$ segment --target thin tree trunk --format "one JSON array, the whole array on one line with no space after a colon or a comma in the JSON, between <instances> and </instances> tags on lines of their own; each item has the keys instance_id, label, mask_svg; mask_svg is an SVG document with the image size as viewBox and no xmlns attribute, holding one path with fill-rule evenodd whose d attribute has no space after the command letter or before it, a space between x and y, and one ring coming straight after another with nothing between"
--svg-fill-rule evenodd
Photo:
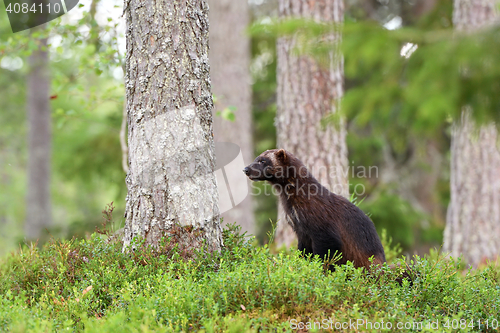
<instances>
[{"instance_id":1,"label":"thin tree trunk","mask_svg":"<svg viewBox=\"0 0 500 333\"><path fill-rule=\"evenodd\" d=\"M253 161L254 155L252 137L251 90L251 79L249 71L250 59L250 43L245 31L249 23L249 15L248 2L244 0L209 0L210 10L210 61L213 92L217 100L215 111L220 111L230 107L234 107L235 121L231 122L218 116L214 118L214 127L215 141L236 143L240 148L246 165ZM225 224L237 222L243 230L251 234L255 233L255 221L253 209L253 201L251 196L247 196L241 203L233 202L236 206L222 214ZM248 180L239 168L233 171L242 176L241 180L248 185ZM236 183L228 185L244 187L245 184Z\"/></svg>"},{"instance_id":2,"label":"thin tree trunk","mask_svg":"<svg viewBox=\"0 0 500 333\"><path fill-rule=\"evenodd\" d=\"M197 247L204 240L212 250L219 250L222 244L221 229L219 223L218 195L214 173L215 159L212 125L212 111L213 105L210 84L208 54L208 6L206 1L186 0L158 1L128 0L125 6L127 25L126 87L128 117L129 171L127 178L128 193L126 201L126 222L124 232L124 249L130 245L136 235L144 238L147 244L156 245L162 236L174 234L181 237L180 241Z\"/></svg>"},{"instance_id":3,"label":"thin tree trunk","mask_svg":"<svg viewBox=\"0 0 500 333\"><path fill-rule=\"evenodd\" d=\"M349 196L348 181L346 172L348 167L346 142L345 141L346 131L344 122L340 121L339 126L322 126L321 120L338 110L340 99L343 94L343 63L337 52L332 51L329 68L323 68L314 60L307 56L297 56L293 54L295 46L294 38L280 38L277 45L278 61L278 107L276 120L278 137L278 147L287 149L301 159L319 181L333 192L347 197ZM317 1L293 0L279 0L279 7L280 17L297 17L308 18L320 21L339 23L343 21L344 5L342 0L321 0ZM285 221L281 207L279 207L278 224L275 238L277 243L289 245L295 238L292 228ZM331 37L339 39L340 35Z\"/></svg>"},{"instance_id":4,"label":"thin tree trunk","mask_svg":"<svg viewBox=\"0 0 500 333\"><path fill-rule=\"evenodd\" d=\"M47 51L47 39L42 39L38 50L34 51L29 58L29 63L30 69L27 81L27 107L29 132L28 139L28 159L27 176L28 180L27 193L26 211L25 234L27 239L32 240L38 239L41 235L42 230L52 224L51 201L50 191L51 129L51 113L49 101L50 85L48 52Z\"/></svg>"},{"instance_id":5,"label":"thin tree trunk","mask_svg":"<svg viewBox=\"0 0 500 333\"><path fill-rule=\"evenodd\" d=\"M477 128L470 116L470 108L464 107L461 121L453 124L452 131L451 160L451 172L450 179L451 193L450 204L448 208L443 250L455 257L462 255L466 263L476 267L487 259L495 259L500 253L500 152L498 148L498 134L494 124ZM456 29L462 32L470 32L489 25L498 20L497 1L491 0L454 0L454 22Z\"/></svg>"}]
</instances>

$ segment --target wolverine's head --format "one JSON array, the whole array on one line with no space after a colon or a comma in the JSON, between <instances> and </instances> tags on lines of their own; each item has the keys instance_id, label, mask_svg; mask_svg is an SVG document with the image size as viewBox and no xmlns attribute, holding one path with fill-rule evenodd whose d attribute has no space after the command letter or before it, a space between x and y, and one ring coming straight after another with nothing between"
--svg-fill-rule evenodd
<instances>
[{"instance_id":1,"label":"wolverine's head","mask_svg":"<svg viewBox=\"0 0 500 333\"><path fill-rule=\"evenodd\" d=\"M289 154L283 149L274 149L272 150L268 150L264 152L255 159L254 162L247 166L243 171L251 180L256 181L267 180L271 182L278 182L290 176L288 173L289 171Z\"/></svg>"}]
</instances>

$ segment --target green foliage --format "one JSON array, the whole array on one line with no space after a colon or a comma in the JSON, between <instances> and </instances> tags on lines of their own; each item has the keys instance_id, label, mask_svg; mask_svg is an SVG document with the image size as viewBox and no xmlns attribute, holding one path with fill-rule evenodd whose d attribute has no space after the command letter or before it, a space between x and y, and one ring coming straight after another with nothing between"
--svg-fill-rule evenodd
<instances>
[{"instance_id":1,"label":"green foliage","mask_svg":"<svg viewBox=\"0 0 500 333\"><path fill-rule=\"evenodd\" d=\"M244 332L284 330L289 332L295 322L325 319L337 323L361 320L373 322L408 323L423 322L423 328L439 320L440 330L453 331L444 329L447 320L451 328L452 320L474 320L474 328L468 327L461 331L493 331L484 327L485 320L498 320L500 269L491 265L481 270L464 272L459 271L460 261L446 260L439 256L431 258L415 258L407 264L415 275L412 288L405 282L401 288L395 281L399 270L384 267L382 272L366 273L349 265L338 267L335 272L323 271L321 261L303 259L299 253L271 255L267 247L253 247L232 226L224 231L225 248L219 253L210 253L202 249L182 250L167 239L163 240L157 250L140 245L134 252L122 253L120 243L95 233L87 240L51 241L40 250L35 246L25 246L3 260L0 272L0 329L6 331L22 331L29 332L70 330L92 332L137 331L157 331L162 332L202 330L209 332ZM483 327L478 328L478 321L483 322ZM405 263L400 260L396 262L404 267ZM366 331L363 325L358 330Z\"/></svg>"},{"instance_id":2,"label":"green foliage","mask_svg":"<svg viewBox=\"0 0 500 333\"><path fill-rule=\"evenodd\" d=\"M220 111L218 111L216 112L216 116L219 116L226 120L233 122L235 121L236 117L235 115L236 107L232 106L228 107L227 107Z\"/></svg>"},{"instance_id":3,"label":"green foliage","mask_svg":"<svg viewBox=\"0 0 500 333\"><path fill-rule=\"evenodd\" d=\"M358 79L361 84L347 92L343 103L344 109L348 114L356 113L356 121L365 125L368 121L381 127L394 123L416 133L431 135L442 125L453 119L459 120L463 105L470 107L477 122L498 121L499 95L500 88L496 83L500 74L500 67L494 64L493 58L500 46L496 37L498 31L494 29L470 35L459 34L451 30L425 31L410 28L393 31L388 31L376 25L358 24L346 26L346 35L343 46L346 57L345 71L347 77ZM401 55L401 49L407 42L419 47L407 58ZM375 112L378 117L372 117Z\"/></svg>"},{"instance_id":4,"label":"green foliage","mask_svg":"<svg viewBox=\"0 0 500 333\"><path fill-rule=\"evenodd\" d=\"M215 115L218 117L220 117L225 120L232 122L234 122L236 118L235 112L237 111L237 107L233 106L228 106L221 110L216 110ZM219 97L213 95L213 102L216 107L218 103Z\"/></svg>"},{"instance_id":5,"label":"green foliage","mask_svg":"<svg viewBox=\"0 0 500 333\"><path fill-rule=\"evenodd\" d=\"M391 236L396 243L400 243L403 247L408 248L414 245L413 243L415 239L413 234L413 230L423 216L414 210L407 202L397 195L388 192L380 193L380 197L370 200L366 200L361 204L361 208L365 211L370 213L370 217L374 222L380 234L383 229L391 230Z\"/></svg>"},{"instance_id":6,"label":"green foliage","mask_svg":"<svg viewBox=\"0 0 500 333\"><path fill-rule=\"evenodd\" d=\"M324 35L342 33L342 51L345 61L345 74L347 79L356 81L356 85L347 90L342 102L342 111L361 125L371 124L383 131L394 125L400 126L407 132L430 135L452 119L460 120L462 107L466 106L471 109L474 119L480 124L493 121L499 124L500 92L500 66L494 60L500 49L500 43L497 37L499 28L495 26L475 33L459 33L449 28L449 19L430 15L421 20L420 27L406 27L395 30L387 30L376 22L347 22L343 25L320 23L308 20L294 19L265 24L257 23L251 29L252 34L276 36L294 34L298 40L297 53L311 55L320 61L338 48L337 43L325 42ZM403 51L408 42L415 46L413 52ZM436 11L441 13L442 7L437 7Z\"/></svg>"},{"instance_id":7,"label":"green foliage","mask_svg":"<svg viewBox=\"0 0 500 333\"><path fill-rule=\"evenodd\" d=\"M402 249L399 243L394 244L393 246L393 238L387 235L387 230L383 229L380 234L380 236L381 242L384 248L386 259L389 262L396 262L398 257L400 257L402 253Z\"/></svg>"}]
</instances>

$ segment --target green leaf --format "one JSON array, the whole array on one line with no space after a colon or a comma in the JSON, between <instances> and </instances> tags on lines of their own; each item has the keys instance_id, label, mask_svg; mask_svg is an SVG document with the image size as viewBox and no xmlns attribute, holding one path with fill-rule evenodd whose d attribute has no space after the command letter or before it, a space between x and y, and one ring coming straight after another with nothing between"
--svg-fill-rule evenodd
<instances>
[{"instance_id":1,"label":"green leaf","mask_svg":"<svg viewBox=\"0 0 500 333\"><path fill-rule=\"evenodd\" d=\"M216 116L219 116L226 120L233 122L234 122L236 117L235 116L234 111L236 111L236 107L234 106L229 106L227 107L221 111L216 112Z\"/></svg>"}]
</instances>

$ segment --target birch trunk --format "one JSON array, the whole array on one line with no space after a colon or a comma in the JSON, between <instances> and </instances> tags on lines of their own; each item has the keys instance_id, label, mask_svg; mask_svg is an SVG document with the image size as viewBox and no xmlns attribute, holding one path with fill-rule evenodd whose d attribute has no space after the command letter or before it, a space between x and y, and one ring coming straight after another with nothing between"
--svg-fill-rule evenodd
<instances>
[{"instance_id":1,"label":"birch trunk","mask_svg":"<svg viewBox=\"0 0 500 333\"><path fill-rule=\"evenodd\" d=\"M124 249L130 245L136 236L144 238L147 244L156 245L163 235L181 236L181 240L195 246L205 240L212 250L221 249L222 237L219 221L218 194L214 172L215 162L212 123L212 111L213 105L210 85L208 51L208 6L206 1L186 0L160 1L127 0L125 6L127 26L126 85L128 124L129 162L129 172L126 179L128 190L126 204L124 236ZM181 228L191 235L179 235Z\"/></svg>"},{"instance_id":2,"label":"birch trunk","mask_svg":"<svg viewBox=\"0 0 500 333\"><path fill-rule=\"evenodd\" d=\"M30 71L28 75L27 86L27 107L29 132L28 139L28 159L27 176L28 180L26 210L25 235L28 240L36 240L41 236L42 230L52 224L50 187L51 133L51 113L49 99L50 86L48 53L46 49L47 45L47 39L41 40L39 49L33 52L29 58Z\"/></svg>"},{"instance_id":3,"label":"birch trunk","mask_svg":"<svg viewBox=\"0 0 500 333\"><path fill-rule=\"evenodd\" d=\"M219 116L214 118L214 127L215 141L222 142L229 142L237 144L241 149L244 161L247 166L254 158L252 135L251 90L251 79L249 70L250 62L250 41L245 32L249 24L249 15L248 2L244 0L209 0L211 29L210 30L210 61L213 92L217 99L216 110L221 111L228 107L235 107L235 121L231 122ZM231 209L223 213L224 223L232 223L237 222L243 230L251 234L255 233L255 221L251 196L247 196L243 201ZM243 180L248 184L248 180L239 169L234 171L243 176ZM230 186L240 186L240 184L230 184Z\"/></svg>"},{"instance_id":4,"label":"birch trunk","mask_svg":"<svg viewBox=\"0 0 500 333\"><path fill-rule=\"evenodd\" d=\"M500 152L498 148L498 133L494 124L483 126L477 129L469 113L468 107L463 108L461 121L453 124L452 131L450 184L451 188L450 204L448 208L443 250L455 257L462 255L465 262L475 267L489 259L495 259L500 253ZM470 32L489 25L498 20L497 1L493 0L455 0L453 18L456 29L461 32Z\"/></svg>"},{"instance_id":5,"label":"birch trunk","mask_svg":"<svg viewBox=\"0 0 500 333\"><path fill-rule=\"evenodd\" d=\"M349 197L348 181L346 172L348 168L345 125L342 121L339 126L335 127L330 124L325 127L321 126L321 120L333 113L337 112L343 92L343 62L336 52L332 52L328 68L323 68L314 60L307 56L294 56L295 43L294 38L279 38L277 46L278 67L277 110L277 116L276 120L278 140L278 147L288 150L303 161L317 179L332 192ZM281 18L299 17L328 22L343 22L344 5L342 0L322 0L316 1L294 0L279 0L279 13ZM295 238L292 228L285 222L282 207L278 208L278 223L275 239L278 245L284 244L288 246ZM338 40L341 36L331 36Z\"/></svg>"}]
</instances>

